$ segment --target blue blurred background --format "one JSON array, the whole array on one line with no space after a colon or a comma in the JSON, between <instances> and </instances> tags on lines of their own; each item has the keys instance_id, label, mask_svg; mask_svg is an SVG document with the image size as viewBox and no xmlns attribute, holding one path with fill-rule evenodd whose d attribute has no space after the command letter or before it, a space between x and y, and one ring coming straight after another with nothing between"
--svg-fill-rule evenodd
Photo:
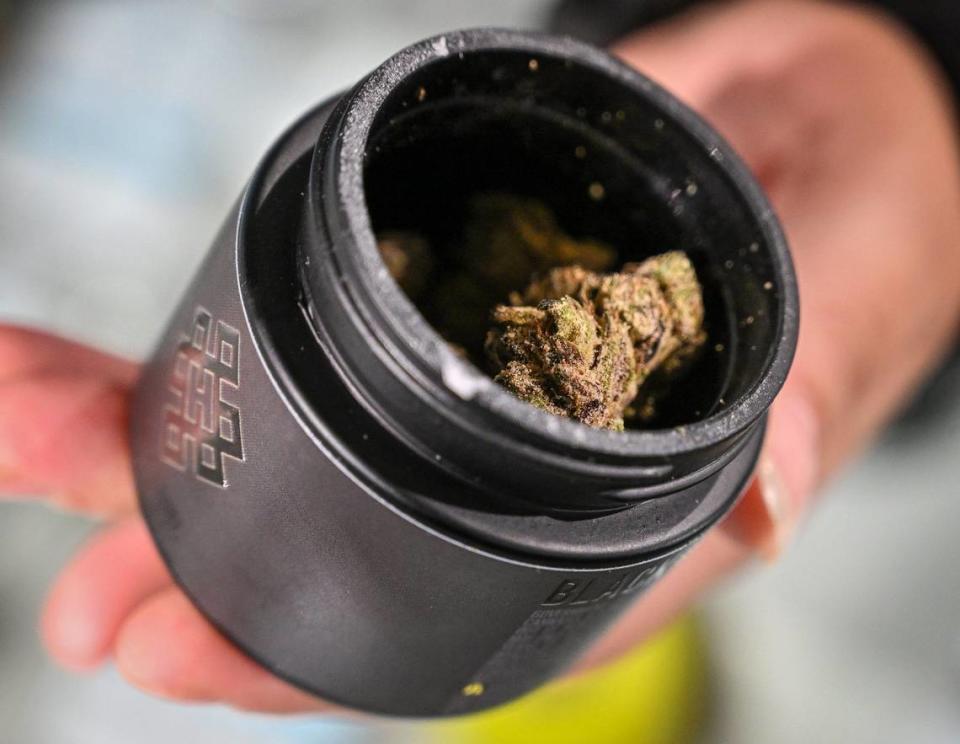
<instances>
[{"instance_id":1,"label":"blue blurred background","mask_svg":"<svg viewBox=\"0 0 960 744\"><path fill-rule=\"evenodd\" d=\"M0 4L0 320L36 324L134 358L145 355L251 170L272 139L304 109L353 82L398 48L434 32L472 25L538 26L547 9L542 0L349 0L276 0L114 1L8 3ZM716 593L701 609L709 650L711 712L703 741L751 744L827 742L960 742L960 499L956 498L960 445L960 388L955 373L869 455L834 486L790 553L775 567L752 571ZM420 732L407 726L374 727L356 722L258 717L217 708L180 706L157 701L128 688L111 668L87 677L74 677L53 667L40 648L35 626L44 588L93 525L37 506L0 504L0 742L14 744L108 744L420 741Z\"/></svg>"}]
</instances>

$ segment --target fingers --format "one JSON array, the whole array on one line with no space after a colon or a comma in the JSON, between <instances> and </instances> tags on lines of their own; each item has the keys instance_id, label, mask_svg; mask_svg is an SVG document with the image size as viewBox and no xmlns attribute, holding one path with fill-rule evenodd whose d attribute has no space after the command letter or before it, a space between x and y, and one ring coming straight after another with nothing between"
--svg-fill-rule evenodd
<instances>
[{"instance_id":1,"label":"fingers","mask_svg":"<svg viewBox=\"0 0 960 744\"><path fill-rule=\"evenodd\" d=\"M134 495L126 434L128 396L138 368L129 362L47 334L0 325L0 493L45 494L60 506L99 515L128 513L134 508Z\"/></svg>"},{"instance_id":2,"label":"fingers","mask_svg":"<svg viewBox=\"0 0 960 744\"><path fill-rule=\"evenodd\" d=\"M225 702L244 709L280 713L288 713L323 710L331 707L272 676L222 637L174 586L143 521L132 519L110 528L94 539L77 556L59 578L47 602L41 625L43 638L51 655L64 666L77 670L92 669L113 654L122 673L143 690L168 698L196 702Z\"/></svg>"},{"instance_id":3,"label":"fingers","mask_svg":"<svg viewBox=\"0 0 960 744\"><path fill-rule=\"evenodd\" d=\"M722 531L748 551L770 561L776 560L788 546L804 513L808 509L820 477L821 450L819 433L820 425L815 408L792 385L787 387L772 409L769 420L766 441L755 476L736 507L721 525Z\"/></svg>"},{"instance_id":4,"label":"fingers","mask_svg":"<svg viewBox=\"0 0 960 744\"><path fill-rule=\"evenodd\" d=\"M96 515L113 515L131 512L135 504L134 490L126 432L129 388L125 384L106 377L81 375L68 372L48 372L0 384L0 492L48 494L51 501L63 507Z\"/></svg>"},{"instance_id":5,"label":"fingers","mask_svg":"<svg viewBox=\"0 0 960 744\"><path fill-rule=\"evenodd\" d=\"M105 377L128 385L133 383L137 374L137 364L101 352L90 347L39 331L16 326L0 324L0 386L12 380L27 378L32 375L53 369L79 374Z\"/></svg>"},{"instance_id":6,"label":"fingers","mask_svg":"<svg viewBox=\"0 0 960 744\"><path fill-rule=\"evenodd\" d=\"M115 648L117 666L128 680L146 691L168 699L196 702L223 702L245 710L276 713L297 713L329 710L333 707L301 691L275 677L246 656L216 631L177 589L171 588L160 593L143 604L123 626Z\"/></svg>"},{"instance_id":7,"label":"fingers","mask_svg":"<svg viewBox=\"0 0 960 744\"><path fill-rule=\"evenodd\" d=\"M144 523L136 518L109 529L91 541L72 561L58 579L48 599L41 623L41 632L50 654L63 665L78 670L91 668L103 662L111 652L120 629L126 619L142 602L172 582L154 546Z\"/></svg>"}]
</instances>

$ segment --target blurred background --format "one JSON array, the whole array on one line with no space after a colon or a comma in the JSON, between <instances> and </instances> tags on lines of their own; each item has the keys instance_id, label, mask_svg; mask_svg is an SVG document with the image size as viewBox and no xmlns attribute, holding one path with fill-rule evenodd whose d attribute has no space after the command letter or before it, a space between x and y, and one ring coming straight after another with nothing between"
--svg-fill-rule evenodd
<instances>
[{"instance_id":1,"label":"blurred background","mask_svg":"<svg viewBox=\"0 0 960 744\"><path fill-rule=\"evenodd\" d=\"M276 135L301 112L358 79L398 48L434 32L473 25L540 26L548 8L543 0L339 0L44 1L0 2L0 320L38 325L135 358L144 357L256 162ZM579 714L576 708L591 695L568 687L516 714L553 741L623 741L943 743L960 741L960 503L956 497L960 446L960 378L954 366L867 457L833 485L792 551L777 565L748 572L707 600L696 615L606 676L620 698L601 692ZM0 744L146 744L508 740L504 728L470 729L253 716L213 707L187 707L154 700L126 686L112 668L79 678L52 667L39 645L35 624L46 586L94 524L36 506L1 503L0 508ZM579 721L564 731L546 727L554 704Z\"/></svg>"}]
</instances>

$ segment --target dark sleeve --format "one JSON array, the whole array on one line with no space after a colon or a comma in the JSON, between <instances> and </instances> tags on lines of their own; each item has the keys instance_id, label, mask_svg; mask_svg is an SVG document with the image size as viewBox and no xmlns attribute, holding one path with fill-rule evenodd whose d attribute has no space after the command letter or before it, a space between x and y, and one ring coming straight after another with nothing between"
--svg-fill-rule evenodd
<instances>
[{"instance_id":1,"label":"dark sleeve","mask_svg":"<svg viewBox=\"0 0 960 744\"><path fill-rule=\"evenodd\" d=\"M571 35L603 46L632 30L662 19L696 4L698 0L560 0L551 17L550 26L554 32ZM925 42L947 73L960 101L960 0L862 0L862 4L877 7L898 18Z\"/></svg>"}]
</instances>

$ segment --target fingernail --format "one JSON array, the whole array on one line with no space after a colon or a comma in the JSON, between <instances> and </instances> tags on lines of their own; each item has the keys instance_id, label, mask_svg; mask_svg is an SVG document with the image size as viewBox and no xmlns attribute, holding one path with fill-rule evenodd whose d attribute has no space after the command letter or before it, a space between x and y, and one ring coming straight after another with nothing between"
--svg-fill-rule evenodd
<instances>
[{"instance_id":1,"label":"fingernail","mask_svg":"<svg viewBox=\"0 0 960 744\"><path fill-rule=\"evenodd\" d=\"M103 655L99 648L102 640L98 629L76 618L57 618L53 621L45 617L41 634L50 654L54 657L59 665L71 671L79 673L93 670L102 664Z\"/></svg>"},{"instance_id":2,"label":"fingernail","mask_svg":"<svg viewBox=\"0 0 960 744\"><path fill-rule=\"evenodd\" d=\"M790 540L792 529L790 514L790 499L782 478L772 458L766 456L761 459L757 472L758 488L770 527L756 546L760 556L768 562L775 562L782 554Z\"/></svg>"}]
</instances>

